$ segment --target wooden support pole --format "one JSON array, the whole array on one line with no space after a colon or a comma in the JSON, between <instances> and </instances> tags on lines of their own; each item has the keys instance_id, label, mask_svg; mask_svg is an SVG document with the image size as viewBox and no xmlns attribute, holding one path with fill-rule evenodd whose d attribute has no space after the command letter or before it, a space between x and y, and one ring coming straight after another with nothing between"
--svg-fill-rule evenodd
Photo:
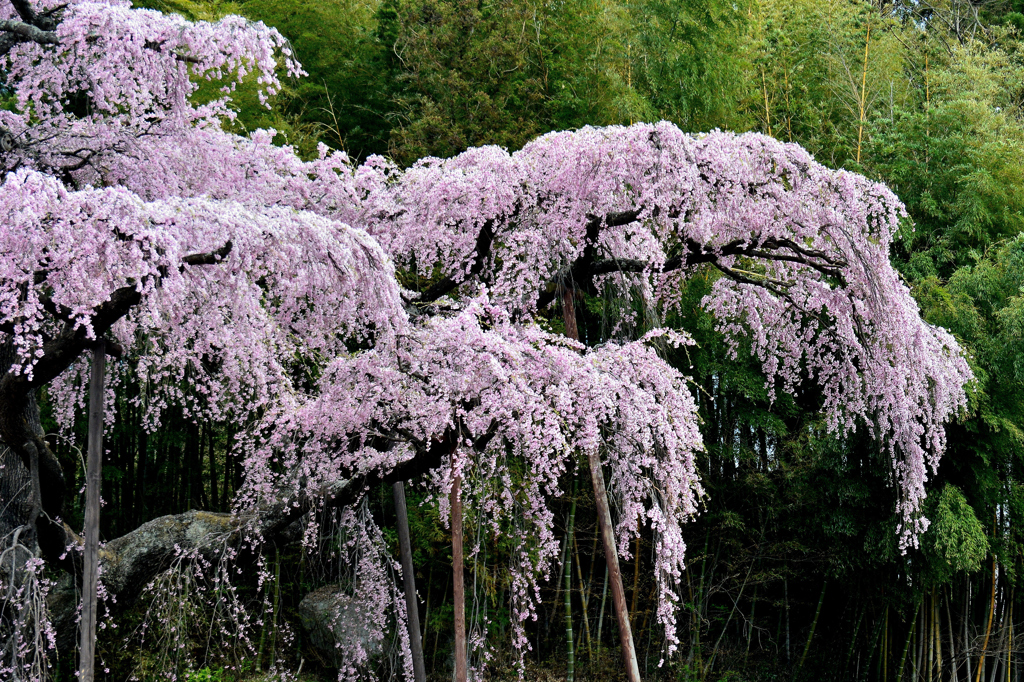
<instances>
[{"instance_id":1,"label":"wooden support pole","mask_svg":"<svg viewBox=\"0 0 1024 682\"><path fill-rule=\"evenodd\" d=\"M607 493L599 453L592 449L588 454L588 458L598 517L598 522L605 553L613 599L613 608L616 618L626 675L628 682L640 682L640 677L631 628L629 614L620 567ZM574 290L568 286L563 286L561 293L563 318L567 336L575 340L579 340L574 304Z\"/></svg>"},{"instance_id":2,"label":"wooden support pole","mask_svg":"<svg viewBox=\"0 0 1024 682\"><path fill-rule=\"evenodd\" d=\"M599 524L605 551L606 562L609 570L609 581L612 589L613 607L617 621L624 664L629 682L640 682L640 676L631 629L621 573L618 561L617 551L606 488L600 461L596 451L589 454L591 473Z\"/></svg>"},{"instance_id":3,"label":"wooden support pole","mask_svg":"<svg viewBox=\"0 0 1024 682\"><path fill-rule=\"evenodd\" d=\"M415 682L426 682L426 676L422 645L414 571L407 508L403 481L393 483L393 496L397 520L399 542L408 622L408 627Z\"/></svg>"},{"instance_id":4,"label":"wooden support pole","mask_svg":"<svg viewBox=\"0 0 1024 682\"><path fill-rule=\"evenodd\" d=\"M461 477L455 474L450 497L452 538L453 580L455 633L455 682L467 682L468 676L467 641L465 615L465 597L464 574L462 502L460 495ZM453 469L455 453L453 452Z\"/></svg>"},{"instance_id":5,"label":"wooden support pole","mask_svg":"<svg viewBox=\"0 0 1024 682\"><path fill-rule=\"evenodd\" d=\"M105 369L105 342L101 339L94 344L90 381L86 480L85 537L82 595L82 611L80 631L80 653L79 682L94 682L97 606L99 524L102 472Z\"/></svg>"}]
</instances>

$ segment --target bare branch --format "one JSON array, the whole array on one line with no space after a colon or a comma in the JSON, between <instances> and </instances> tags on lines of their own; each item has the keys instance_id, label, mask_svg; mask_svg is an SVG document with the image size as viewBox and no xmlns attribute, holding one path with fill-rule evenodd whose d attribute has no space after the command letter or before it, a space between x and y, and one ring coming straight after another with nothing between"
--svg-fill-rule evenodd
<instances>
[{"instance_id":1,"label":"bare branch","mask_svg":"<svg viewBox=\"0 0 1024 682\"><path fill-rule=\"evenodd\" d=\"M232 241L228 240L223 247L208 253L201 253L186 255L181 261L186 265L192 266L201 265L211 265L219 263L230 254L233 247Z\"/></svg>"}]
</instances>

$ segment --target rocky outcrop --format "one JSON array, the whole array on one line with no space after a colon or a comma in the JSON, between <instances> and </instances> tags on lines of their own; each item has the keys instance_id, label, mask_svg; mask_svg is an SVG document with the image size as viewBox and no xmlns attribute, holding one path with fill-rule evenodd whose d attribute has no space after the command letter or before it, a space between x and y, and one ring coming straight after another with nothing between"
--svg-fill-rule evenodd
<instances>
[{"instance_id":1,"label":"rocky outcrop","mask_svg":"<svg viewBox=\"0 0 1024 682\"><path fill-rule=\"evenodd\" d=\"M371 660L380 654L383 648L380 636L374 630L370 616L371 604L348 594L337 585L328 585L309 593L299 604L298 613L302 626L311 644L329 665L340 668L353 660L352 652L365 652L366 658Z\"/></svg>"}]
</instances>

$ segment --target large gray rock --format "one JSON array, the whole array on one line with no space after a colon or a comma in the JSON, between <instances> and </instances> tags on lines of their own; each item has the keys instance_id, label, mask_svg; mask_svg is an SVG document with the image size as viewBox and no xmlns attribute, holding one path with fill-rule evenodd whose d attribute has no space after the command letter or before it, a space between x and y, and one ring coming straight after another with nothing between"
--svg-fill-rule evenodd
<instances>
[{"instance_id":1,"label":"large gray rock","mask_svg":"<svg viewBox=\"0 0 1024 682\"><path fill-rule=\"evenodd\" d=\"M337 585L328 585L305 595L298 607L298 614L302 625L311 643L327 662L336 667L344 667L354 662L351 652L362 649L371 660L382 652L382 641L372 624L373 619L370 604L348 594Z\"/></svg>"}]
</instances>

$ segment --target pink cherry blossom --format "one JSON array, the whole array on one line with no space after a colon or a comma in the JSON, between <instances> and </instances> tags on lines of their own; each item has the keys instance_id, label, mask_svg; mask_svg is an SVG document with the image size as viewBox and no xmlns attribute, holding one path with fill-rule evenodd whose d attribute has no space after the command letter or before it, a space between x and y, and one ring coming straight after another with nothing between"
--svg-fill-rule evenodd
<instances>
[{"instance_id":1,"label":"pink cherry blossom","mask_svg":"<svg viewBox=\"0 0 1024 682\"><path fill-rule=\"evenodd\" d=\"M107 334L127 353L114 372L131 372L146 388L140 399L153 429L167 406L245 426L246 485L235 510L252 516L270 499L315 493L347 480L420 462L444 518L454 474L462 478L462 498L492 533L514 533L520 544L511 570L514 644L527 650L525 627L539 600L538 586L558 552L552 505L567 474L595 452L608 470L620 554L645 525L657 538L658 614L671 648L678 642L675 619L685 552L682 528L703 495L694 460L702 445L695 403L685 374L664 360L658 349L691 341L664 328L631 339L629 319L615 320L613 337L588 347L545 330L541 314L562 286L600 293L635 292L655 319L679 304L679 282L697 273L717 273L705 302L735 354L745 338L765 370L769 392L798 391L808 380L820 387L825 424L837 436L865 427L889 454L898 491L903 547L913 545L928 523L920 514L925 482L945 449L944 423L965 407L970 371L954 338L925 322L887 257L903 207L887 188L856 174L824 168L799 147L754 134L687 135L668 123L550 133L512 154L495 146L473 149L451 159L425 159L404 170L377 156L358 166L326 148L311 162L271 143L273 130L240 137L223 130L233 89L253 73L265 96L279 90L278 69L301 73L277 31L231 16L213 25L131 8L126 1L47 3L60 19L44 37L15 43L1 59L17 106L0 114L0 124L14 139L0 191L0 343L12 343L16 360L3 379L23 393L45 384L65 427L83 403L88 340ZM373 602L402 614L371 517L348 514ZM222 96L200 106L192 101L203 78L223 84Z\"/></svg>"}]
</instances>

